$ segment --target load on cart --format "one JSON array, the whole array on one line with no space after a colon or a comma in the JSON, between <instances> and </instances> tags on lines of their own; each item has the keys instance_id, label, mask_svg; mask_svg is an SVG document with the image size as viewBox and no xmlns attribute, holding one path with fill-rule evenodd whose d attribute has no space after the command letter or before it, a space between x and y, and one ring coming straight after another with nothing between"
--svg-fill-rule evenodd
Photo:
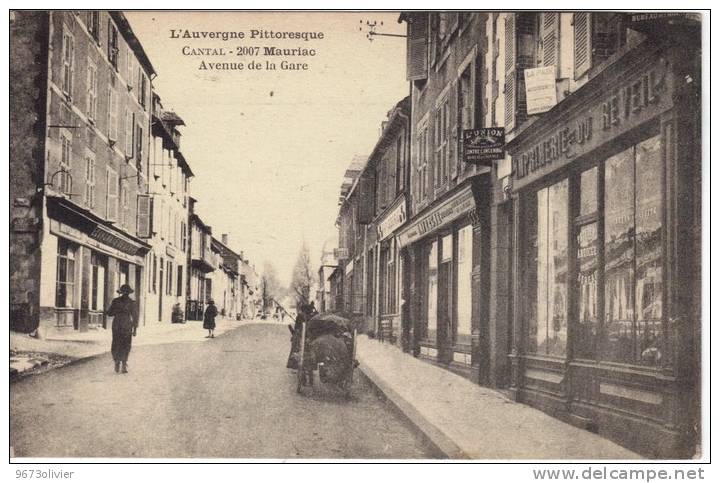
<instances>
[{"instance_id":1,"label":"load on cart","mask_svg":"<svg viewBox=\"0 0 720 483\"><path fill-rule=\"evenodd\" d=\"M334 314L320 314L312 315L305 310L297 318L295 327L289 326L291 334L291 352L288 361L288 368L297 369L297 391L301 393L303 386L314 386L314 371L318 371L321 382L335 386L349 396L353 378L353 371L358 364L355 358L356 350L356 330L348 319Z\"/></svg>"}]
</instances>

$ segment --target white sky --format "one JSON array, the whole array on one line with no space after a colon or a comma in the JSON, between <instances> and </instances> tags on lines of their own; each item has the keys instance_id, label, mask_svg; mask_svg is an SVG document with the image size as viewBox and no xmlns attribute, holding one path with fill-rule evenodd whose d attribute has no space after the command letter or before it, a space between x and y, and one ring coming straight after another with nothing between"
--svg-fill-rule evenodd
<instances>
[{"instance_id":1,"label":"white sky","mask_svg":"<svg viewBox=\"0 0 720 483\"><path fill-rule=\"evenodd\" d=\"M166 109L175 111L185 120L181 148L196 176L191 182L191 192L198 200L198 212L219 239L221 233L229 233L231 248L243 251L260 272L264 259L273 262L283 283L287 284L304 236L316 264L326 238L337 237L335 222L339 190L344 171L355 154L369 154L377 141L381 121L395 104L409 93L405 75L405 39L379 36L371 43L359 29L361 20L384 22L379 32L404 34L404 24L397 24L398 13L326 12L139 12L125 13L158 74L153 82ZM181 55L183 47L223 47L230 51L241 45L316 48L316 57L295 58L312 66L308 72L280 72L277 57L278 71L197 71L200 61L225 62L249 60L233 56L199 57ZM323 31L324 40L223 40L170 39L170 29L249 31L253 29L284 31ZM274 59L260 55L257 60Z\"/></svg>"}]
</instances>

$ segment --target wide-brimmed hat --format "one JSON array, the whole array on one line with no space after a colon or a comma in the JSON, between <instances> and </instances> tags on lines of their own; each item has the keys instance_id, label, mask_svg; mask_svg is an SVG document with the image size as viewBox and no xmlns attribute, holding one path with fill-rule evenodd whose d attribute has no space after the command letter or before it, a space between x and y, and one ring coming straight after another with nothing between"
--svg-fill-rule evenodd
<instances>
[{"instance_id":1,"label":"wide-brimmed hat","mask_svg":"<svg viewBox=\"0 0 720 483\"><path fill-rule=\"evenodd\" d=\"M134 291L131 286L127 284L124 284L119 288L118 293L123 294L130 294L134 292Z\"/></svg>"}]
</instances>

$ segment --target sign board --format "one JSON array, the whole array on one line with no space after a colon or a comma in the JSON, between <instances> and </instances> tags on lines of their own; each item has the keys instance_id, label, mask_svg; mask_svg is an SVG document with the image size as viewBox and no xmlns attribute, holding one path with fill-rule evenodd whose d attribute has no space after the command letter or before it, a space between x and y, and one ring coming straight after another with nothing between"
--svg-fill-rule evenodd
<instances>
[{"instance_id":1,"label":"sign board","mask_svg":"<svg viewBox=\"0 0 720 483\"><path fill-rule=\"evenodd\" d=\"M377 231L378 239L382 241L393 233L398 228L405 223L407 219L405 198L403 197L398 205L387 214L384 218L377 226Z\"/></svg>"},{"instance_id":2,"label":"sign board","mask_svg":"<svg viewBox=\"0 0 720 483\"><path fill-rule=\"evenodd\" d=\"M695 12L641 12L630 14L630 23L629 27L635 29L642 31L651 31L659 27L676 25L677 26L700 26L702 21L702 14Z\"/></svg>"},{"instance_id":3,"label":"sign board","mask_svg":"<svg viewBox=\"0 0 720 483\"><path fill-rule=\"evenodd\" d=\"M447 225L461 216L466 214L475 208L475 201L470 187L468 186L456 195L441 203L431 211L418 219L399 232L396 236L397 242L400 247L404 247Z\"/></svg>"},{"instance_id":4,"label":"sign board","mask_svg":"<svg viewBox=\"0 0 720 483\"><path fill-rule=\"evenodd\" d=\"M463 130L463 157L465 162L478 165L491 167L493 160L504 159L505 132L504 128L481 128L475 129Z\"/></svg>"},{"instance_id":5,"label":"sign board","mask_svg":"<svg viewBox=\"0 0 720 483\"><path fill-rule=\"evenodd\" d=\"M343 260L347 259L349 255L348 250L347 248L335 248L333 251L334 258L338 260Z\"/></svg>"},{"instance_id":6,"label":"sign board","mask_svg":"<svg viewBox=\"0 0 720 483\"><path fill-rule=\"evenodd\" d=\"M530 115L540 114L549 110L557 104L556 81L556 68L553 64L552 66L529 69L524 69L527 106L527 114Z\"/></svg>"}]
</instances>

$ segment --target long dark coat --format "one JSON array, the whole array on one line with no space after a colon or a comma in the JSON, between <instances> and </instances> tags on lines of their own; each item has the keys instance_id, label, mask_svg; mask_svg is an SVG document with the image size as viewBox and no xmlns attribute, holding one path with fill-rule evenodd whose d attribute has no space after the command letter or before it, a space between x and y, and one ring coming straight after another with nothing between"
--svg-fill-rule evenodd
<instances>
[{"instance_id":1,"label":"long dark coat","mask_svg":"<svg viewBox=\"0 0 720 483\"><path fill-rule=\"evenodd\" d=\"M137 304L126 293L114 299L106 312L108 316L114 317L112 324L112 337L111 352L114 360L126 362L131 349L133 332L138 327L138 311Z\"/></svg>"},{"instance_id":2,"label":"long dark coat","mask_svg":"<svg viewBox=\"0 0 720 483\"><path fill-rule=\"evenodd\" d=\"M216 327L215 318L218 313L216 306L213 304L209 304L205 311L203 321L204 319L203 328L206 329L213 329Z\"/></svg>"}]
</instances>

